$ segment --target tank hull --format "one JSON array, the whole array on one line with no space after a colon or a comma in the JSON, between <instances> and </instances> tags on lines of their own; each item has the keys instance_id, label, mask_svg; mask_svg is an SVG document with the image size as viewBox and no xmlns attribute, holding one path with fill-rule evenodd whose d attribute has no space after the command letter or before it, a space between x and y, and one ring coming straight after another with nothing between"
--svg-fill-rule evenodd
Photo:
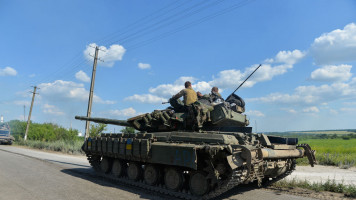
<instances>
[{"instance_id":1,"label":"tank hull","mask_svg":"<svg viewBox=\"0 0 356 200\"><path fill-rule=\"evenodd\" d=\"M203 133L178 131L174 132L141 133L135 134L104 134L100 137L87 139L82 148L86 154L91 165L100 174L125 182L145 188L186 199L211 199L238 185L257 181L260 185L267 180L278 180L290 174L295 168L295 159L306 156L309 149L295 145L271 143L267 136L260 134L228 132L224 133L216 132L209 132Z\"/></svg>"}]
</instances>

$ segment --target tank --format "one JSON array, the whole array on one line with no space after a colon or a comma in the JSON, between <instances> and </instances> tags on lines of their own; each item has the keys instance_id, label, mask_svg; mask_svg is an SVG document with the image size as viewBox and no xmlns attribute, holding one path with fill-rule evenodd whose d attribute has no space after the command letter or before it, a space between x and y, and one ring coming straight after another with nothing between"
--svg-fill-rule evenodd
<instances>
[{"instance_id":1,"label":"tank","mask_svg":"<svg viewBox=\"0 0 356 200\"><path fill-rule=\"evenodd\" d=\"M10 126L6 123L0 122L0 144L6 144L11 145L15 139L11 134L10 131Z\"/></svg>"},{"instance_id":2,"label":"tank","mask_svg":"<svg viewBox=\"0 0 356 200\"><path fill-rule=\"evenodd\" d=\"M291 173L295 168L297 158L307 157L311 166L316 163L314 150L307 144L298 144L298 139L274 136L257 133L253 133L245 113L245 103L239 96L232 94L225 100L217 98L213 95L206 95L200 98L197 102L190 106L180 107L176 105L178 101L170 100L171 106L163 110L157 110L125 120L121 120L102 118L90 118L76 115L75 119L135 128L138 132L130 134L103 134L99 137L87 138L82 147L92 167L100 174L111 178L123 183L140 187L149 190L185 199L209 199L214 198L239 185L255 182L260 186L266 183L282 179Z\"/></svg>"}]
</instances>

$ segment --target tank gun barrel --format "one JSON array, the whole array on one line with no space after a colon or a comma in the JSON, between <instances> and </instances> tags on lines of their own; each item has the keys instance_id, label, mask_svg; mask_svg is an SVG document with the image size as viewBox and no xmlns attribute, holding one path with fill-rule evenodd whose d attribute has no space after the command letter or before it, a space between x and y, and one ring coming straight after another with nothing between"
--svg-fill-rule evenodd
<instances>
[{"instance_id":1,"label":"tank gun barrel","mask_svg":"<svg viewBox=\"0 0 356 200\"><path fill-rule=\"evenodd\" d=\"M79 120L90 121L98 123L108 124L122 126L131 127L135 127L128 122L129 121L124 120L120 120L104 118L95 118L83 116L75 116L75 119Z\"/></svg>"}]
</instances>

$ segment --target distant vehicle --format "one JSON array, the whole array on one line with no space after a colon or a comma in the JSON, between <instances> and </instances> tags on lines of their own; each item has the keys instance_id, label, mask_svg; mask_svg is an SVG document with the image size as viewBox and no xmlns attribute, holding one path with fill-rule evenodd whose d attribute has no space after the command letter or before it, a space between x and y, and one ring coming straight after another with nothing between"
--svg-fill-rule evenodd
<instances>
[{"instance_id":1,"label":"distant vehicle","mask_svg":"<svg viewBox=\"0 0 356 200\"><path fill-rule=\"evenodd\" d=\"M6 144L11 145L15 139L12 135L11 137L10 129L10 126L6 123L0 122L0 144Z\"/></svg>"}]
</instances>

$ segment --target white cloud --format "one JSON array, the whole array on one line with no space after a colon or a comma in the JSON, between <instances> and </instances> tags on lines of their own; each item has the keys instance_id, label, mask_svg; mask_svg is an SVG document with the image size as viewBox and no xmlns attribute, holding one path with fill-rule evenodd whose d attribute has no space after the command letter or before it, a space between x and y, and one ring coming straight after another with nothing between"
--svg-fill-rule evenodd
<instances>
[{"instance_id":1,"label":"white cloud","mask_svg":"<svg viewBox=\"0 0 356 200\"><path fill-rule=\"evenodd\" d=\"M344 108L340 108L340 111L344 113L350 113L354 114L356 112L356 108L352 107L342 107Z\"/></svg>"},{"instance_id":2,"label":"white cloud","mask_svg":"<svg viewBox=\"0 0 356 200\"><path fill-rule=\"evenodd\" d=\"M330 114L338 114L338 111L334 109L329 109Z\"/></svg>"},{"instance_id":3,"label":"white cloud","mask_svg":"<svg viewBox=\"0 0 356 200\"><path fill-rule=\"evenodd\" d=\"M211 88L214 86L209 83L204 81L200 81L195 84L192 84L193 89L196 91L198 91L204 94L210 93L211 92ZM223 91L220 87L219 92L220 94Z\"/></svg>"},{"instance_id":4,"label":"white cloud","mask_svg":"<svg viewBox=\"0 0 356 200\"><path fill-rule=\"evenodd\" d=\"M264 114L260 111L254 110L250 110L245 113L245 114L249 116L262 117L264 117L266 115Z\"/></svg>"},{"instance_id":5,"label":"white cloud","mask_svg":"<svg viewBox=\"0 0 356 200\"><path fill-rule=\"evenodd\" d=\"M192 83L192 87L195 91L199 91L203 93L209 93L212 87L213 86L209 83L204 81L200 81L196 83L194 83L197 79L193 77L180 77L172 84L161 84L154 88L149 88L149 92L155 95L156 96L164 98L169 98L176 94L183 89L184 89L184 84L186 81L190 81Z\"/></svg>"},{"instance_id":6,"label":"white cloud","mask_svg":"<svg viewBox=\"0 0 356 200\"><path fill-rule=\"evenodd\" d=\"M88 101L89 93L84 87L85 86L81 83L77 83L70 81L57 80L52 83L43 83L39 84L39 87L41 91L41 96L42 96L48 100L55 101L69 101L67 100L81 101L83 102ZM116 102L112 101L102 100L102 99L94 94L93 99L95 103L106 104L113 104Z\"/></svg>"},{"instance_id":7,"label":"white cloud","mask_svg":"<svg viewBox=\"0 0 356 200\"><path fill-rule=\"evenodd\" d=\"M117 61L121 61L126 51L126 50L123 46L116 44L114 44L107 48L104 46L100 46L101 51L99 51L98 56L101 60L104 60L104 62L98 61L98 65L99 64L102 66L112 67L115 63ZM94 43L89 44L84 51L84 55L87 60L92 61L95 53L95 49L93 47L98 46Z\"/></svg>"},{"instance_id":8,"label":"white cloud","mask_svg":"<svg viewBox=\"0 0 356 200\"><path fill-rule=\"evenodd\" d=\"M288 109L287 111L290 113L294 114L298 112L297 111L293 109Z\"/></svg>"},{"instance_id":9,"label":"white cloud","mask_svg":"<svg viewBox=\"0 0 356 200\"><path fill-rule=\"evenodd\" d=\"M142 63L138 63L138 67L141 69L150 69L151 67L151 65L150 64Z\"/></svg>"},{"instance_id":10,"label":"white cloud","mask_svg":"<svg viewBox=\"0 0 356 200\"><path fill-rule=\"evenodd\" d=\"M350 61L356 61L356 23L351 23L347 25L341 30L337 29L328 33L323 33L320 37L316 38L311 46L311 53L315 60L317 64L331 64Z\"/></svg>"},{"instance_id":11,"label":"white cloud","mask_svg":"<svg viewBox=\"0 0 356 200\"><path fill-rule=\"evenodd\" d=\"M349 80L352 76L351 70L352 66L350 65L327 65L317 69L311 73L311 78L312 80L321 81L328 81L332 82L345 81Z\"/></svg>"},{"instance_id":12,"label":"white cloud","mask_svg":"<svg viewBox=\"0 0 356 200\"><path fill-rule=\"evenodd\" d=\"M280 75L285 74L288 70L293 68L293 65L303 58L305 55L305 53L299 50L295 50L291 51L282 51L278 52L275 58L269 58L265 60L265 62L248 81L246 81L243 87L253 87L257 82L261 82L270 80L274 77ZM219 88L226 89L232 89L236 87L240 84L255 70L258 65L256 64L250 67L246 68L243 72L240 70L233 69L220 71L216 79L215 76L212 81L209 82L210 85L218 86Z\"/></svg>"},{"instance_id":13,"label":"white cloud","mask_svg":"<svg viewBox=\"0 0 356 200\"><path fill-rule=\"evenodd\" d=\"M76 79L84 82L90 82L90 78L89 77L86 73L81 70L79 71L75 74Z\"/></svg>"},{"instance_id":14,"label":"white cloud","mask_svg":"<svg viewBox=\"0 0 356 200\"><path fill-rule=\"evenodd\" d=\"M17 71L13 68L9 67L4 67L6 68L0 68L0 76L15 76L17 75Z\"/></svg>"},{"instance_id":15,"label":"white cloud","mask_svg":"<svg viewBox=\"0 0 356 200\"><path fill-rule=\"evenodd\" d=\"M162 104L160 103L165 102L168 100L164 98L163 98L150 94L144 94L140 95L136 94L135 95L125 98L125 101L133 101L143 103L158 104Z\"/></svg>"},{"instance_id":16,"label":"white cloud","mask_svg":"<svg viewBox=\"0 0 356 200\"><path fill-rule=\"evenodd\" d=\"M131 117L137 115L138 115L137 111L131 107L128 108L120 110L110 110L105 113L107 113L111 116L120 117Z\"/></svg>"},{"instance_id":17,"label":"white cloud","mask_svg":"<svg viewBox=\"0 0 356 200\"><path fill-rule=\"evenodd\" d=\"M313 107L308 107L303 109L302 111L305 113L318 113L319 111L319 109L315 106L311 106Z\"/></svg>"},{"instance_id":18,"label":"white cloud","mask_svg":"<svg viewBox=\"0 0 356 200\"><path fill-rule=\"evenodd\" d=\"M154 88L149 88L149 92L159 97L165 98L169 98L173 95L177 93L185 87L183 85L171 84L162 84Z\"/></svg>"},{"instance_id":19,"label":"white cloud","mask_svg":"<svg viewBox=\"0 0 356 200\"><path fill-rule=\"evenodd\" d=\"M356 98L356 84L352 81L348 83L343 83L337 82L330 85L326 84L319 86L313 86L315 85L307 86L300 86L296 88L292 94L273 93L264 97L248 99L251 101L258 101L275 104L277 105L282 104L291 105L308 106L324 105L325 103L334 101L342 99L352 98Z\"/></svg>"},{"instance_id":20,"label":"white cloud","mask_svg":"<svg viewBox=\"0 0 356 200\"><path fill-rule=\"evenodd\" d=\"M295 49L297 50L289 51L280 51L276 56L274 62L279 63L286 63L284 64L294 65L296 63L305 56L305 53L300 51L300 50Z\"/></svg>"},{"instance_id":21,"label":"white cloud","mask_svg":"<svg viewBox=\"0 0 356 200\"><path fill-rule=\"evenodd\" d=\"M258 66L257 64L246 68L243 72L241 70L233 69L220 71L217 76L218 77L213 76L211 81L198 81L198 79L194 77L184 76L180 77L172 83L158 85L158 86L149 88L149 94L145 94L141 95L136 94L132 96L126 98L126 100L132 100L144 103L158 103L163 101L166 99L171 97L176 94L184 88L184 84L186 81L190 81L194 90L203 93L210 93L212 87L214 86L218 87L221 93L225 89L233 89L243 82L245 78L249 76L256 68ZM274 77L286 73L289 69L293 68L293 64L297 63L301 59L305 56L305 53L299 50L295 50L293 51L279 51L275 57L276 58L266 59L267 64L263 64L260 68L249 80L245 82L244 87L251 87L258 82L266 81L270 80Z\"/></svg>"},{"instance_id":22,"label":"white cloud","mask_svg":"<svg viewBox=\"0 0 356 200\"><path fill-rule=\"evenodd\" d=\"M186 81L191 81L189 82L194 83L197 79L195 77L187 76L181 76L183 77L179 77L174 83L174 85L179 85L183 86Z\"/></svg>"},{"instance_id":23,"label":"white cloud","mask_svg":"<svg viewBox=\"0 0 356 200\"><path fill-rule=\"evenodd\" d=\"M283 110L287 112L292 114L296 114L298 112L294 109L290 108L281 108L281 110Z\"/></svg>"},{"instance_id":24,"label":"white cloud","mask_svg":"<svg viewBox=\"0 0 356 200\"><path fill-rule=\"evenodd\" d=\"M27 106L30 106L30 101L18 100L16 101L14 101L13 104L20 106L25 106L23 105Z\"/></svg>"},{"instance_id":25,"label":"white cloud","mask_svg":"<svg viewBox=\"0 0 356 200\"><path fill-rule=\"evenodd\" d=\"M64 112L60 111L56 106L47 104L45 104L42 106L43 110L44 113L57 116L64 115Z\"/></svg>"},{"instance_id":26,"label":"white cloud","mask_svg":"<svg viewBox=\"0 0 356 200\"><path fill-rule=\"evenodd\" d=\"M356 105L356 102L345 102L342 104L349 106Z\"/></svg>"}]
</instances>

